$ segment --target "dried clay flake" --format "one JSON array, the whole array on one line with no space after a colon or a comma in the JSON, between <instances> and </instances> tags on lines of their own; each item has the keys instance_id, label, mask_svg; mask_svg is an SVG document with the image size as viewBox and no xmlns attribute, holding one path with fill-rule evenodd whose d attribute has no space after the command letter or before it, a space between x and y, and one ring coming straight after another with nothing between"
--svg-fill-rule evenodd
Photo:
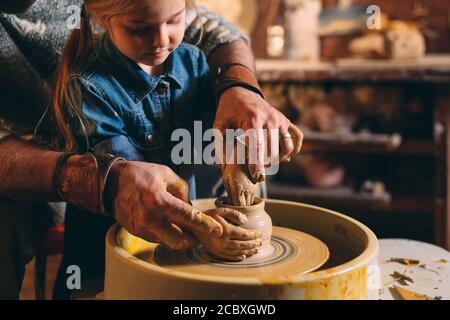
<instances>
[{"instance_id":1,"label":"dried clay flake","mask_svg":"<svg viewBox=\"0 0 450 320\"><path fill-rule=\"evenodd\" d=\"M397 258L392 258L386 262L394 262L402 264L408 266L415 266L420 264L420 261L415 259Z\"/></svg>"},{"instance_id":2,"label":"dried clay flake","mask_svg":"<svg viewBox=\"0 0 450 320\"><path fill-rule=\"evenodd\" d=\"M393 277L395 281L402 285L408 286L406 285L408 285L407 281L414 283L413 279L409 277L404 274L399 273L401 272L395 271L394 272L391 276L392 277Z\"/></svg>"},{"instance_id":3,"label":"dried clay flake","mask_svg":"<svg viewBox=\"0 0 450 320\"><path fill-rule=\"evenodd\" d=\"M438 300L437 296L435 299L424 294L420 294L397 286L394 286L394 288L401 297L405 300Z\"/></svg>"}]
</instances>

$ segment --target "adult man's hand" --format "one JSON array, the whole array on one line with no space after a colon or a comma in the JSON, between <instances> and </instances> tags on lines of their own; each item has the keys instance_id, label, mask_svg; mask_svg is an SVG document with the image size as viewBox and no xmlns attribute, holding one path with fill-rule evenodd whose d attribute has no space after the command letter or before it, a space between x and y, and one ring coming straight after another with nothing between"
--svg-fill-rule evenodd
<instances>
[{"instance_id":1,"label":"adult man's hand","mask_svg":"<svg viewBox=\"0 0 450 320\"><path fill-rule=\"evenodd\" d=\"M189 205L188 192L188 185L169 168L165 166L147 163L122 161L114 165L108 178L105 193L118 223L132 234L151 242L161 242L173 249L180 250L191 248L197 244L197 240L191 233L198 232L213 238L220 238L224 232L220 223Z\"/></svg>"},{"instance_id":2,"label":"adult man's hand","mask_svg":"<svg viewBox=\"0 0 450 320\"><path fill-rule=\"evenodd\" d=\"M279 139L280 146L279 151L279 162L289 160L292 155L300 152L303 140L303 133L294 125L280 112L274 108L258 94L244 88L236 87L227 90L223 93L219 101L214 127L224 133L226 129L242 129L245 131L251 129L256 136L250 141L256 141L255 148L255 154L259 155L255 162L248 164L249 173L253 183L262 182L265 178L265 173L263 159L260 155L268 154L269 156L273 156L269 146L279 142L272 139ZM267 146L261 129L268 129L267 142ZM274 133L269 129L274 129L278 130L276 136L269 133ZM247 145L247 153L249 149Z\"/></svg>"}]
</instances>

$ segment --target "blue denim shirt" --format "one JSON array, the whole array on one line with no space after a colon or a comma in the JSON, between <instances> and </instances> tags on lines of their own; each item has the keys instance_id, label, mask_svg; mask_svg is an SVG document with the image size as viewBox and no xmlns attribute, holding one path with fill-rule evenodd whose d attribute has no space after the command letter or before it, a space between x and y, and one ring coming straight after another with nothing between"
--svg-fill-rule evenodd
<instances>
[{"instance_id":1,"label":"blue denim shirt","mask_svg":"<svg viewBox=\"0 0 450 320\"><path fill-rule=\"evenodd\" d=\"M195 179L192 165L173 165L170 157L172 148L176 144L170 140L172 132L178 128L188 129L193 135L193 125L195 120L207 120L206 127L211 127L215 112L212 77L205 55L201 50L183 42L166 60L164 73L159 76L150 75L143 70L133 61L124 56L115 46L107 35L105 35L98 55L85 67L76 80L79 81L82 93L81 113L84 118L83 125L72 124L71 128L81 128L74 133L78 142L92 152L111 153L129 160L150 162L167 165L190 184L190 198L196 198Z\"/></svg>"}]
</instances>

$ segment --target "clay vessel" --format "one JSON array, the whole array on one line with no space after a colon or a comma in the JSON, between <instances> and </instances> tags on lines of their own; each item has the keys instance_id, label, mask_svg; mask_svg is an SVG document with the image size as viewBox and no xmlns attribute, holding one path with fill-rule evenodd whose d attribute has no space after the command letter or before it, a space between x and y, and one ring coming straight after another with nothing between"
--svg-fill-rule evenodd
<instances>
[{"instance_id":1,"label":"clay vessel","mask_svg":"<svg viewBox=\"0 0 450 320\"><path fill-rule=\"evenodd\" d=\"M272 221L270 216L265 210L265 201L260 198L255 198L253 205L249 206L238 206L230 205L227 197L221 197L216 200L215 205L220 208L221 207L230 208L240 212L246 215L248 220L244 225L240 225L240 227L251 230L258 230L262 232L262 240L263 244L259 249L257 254L246 259L247 260L251 261L264 258L272 254L274 250L271 244L272 226Z\"/></svg>"}]
</instances>

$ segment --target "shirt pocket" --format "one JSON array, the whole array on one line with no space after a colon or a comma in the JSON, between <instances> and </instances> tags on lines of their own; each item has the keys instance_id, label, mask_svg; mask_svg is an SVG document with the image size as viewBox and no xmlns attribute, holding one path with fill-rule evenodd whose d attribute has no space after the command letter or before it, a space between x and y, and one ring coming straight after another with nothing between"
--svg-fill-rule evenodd
<instances>
[{"instance_id":1,"label":"shirt pocket","mask_svg":"<svg viewBox=\"0 0 450 320\"><path fill-rule=\"evenodd\" d=\"M163 147L163 143L161 138L158 134L156 127L143 111L134 111L124 115L124 120L129 139L131 144L140 150L155 150L159 149Z\"/></svg>"},{"instance_id":2,"label":"shirt pocket","mask_svg":"<svg viewBox=\"0 0 450 320\"><path fill-rule=\"evenodd\" d=\"M174 99L174 109L175 121L178 128L191 129L197 116L197 109L201 99L200 100L197 93L198 91L195 87L183 92L183 93Z\"/></svg>"}]
</instances>

